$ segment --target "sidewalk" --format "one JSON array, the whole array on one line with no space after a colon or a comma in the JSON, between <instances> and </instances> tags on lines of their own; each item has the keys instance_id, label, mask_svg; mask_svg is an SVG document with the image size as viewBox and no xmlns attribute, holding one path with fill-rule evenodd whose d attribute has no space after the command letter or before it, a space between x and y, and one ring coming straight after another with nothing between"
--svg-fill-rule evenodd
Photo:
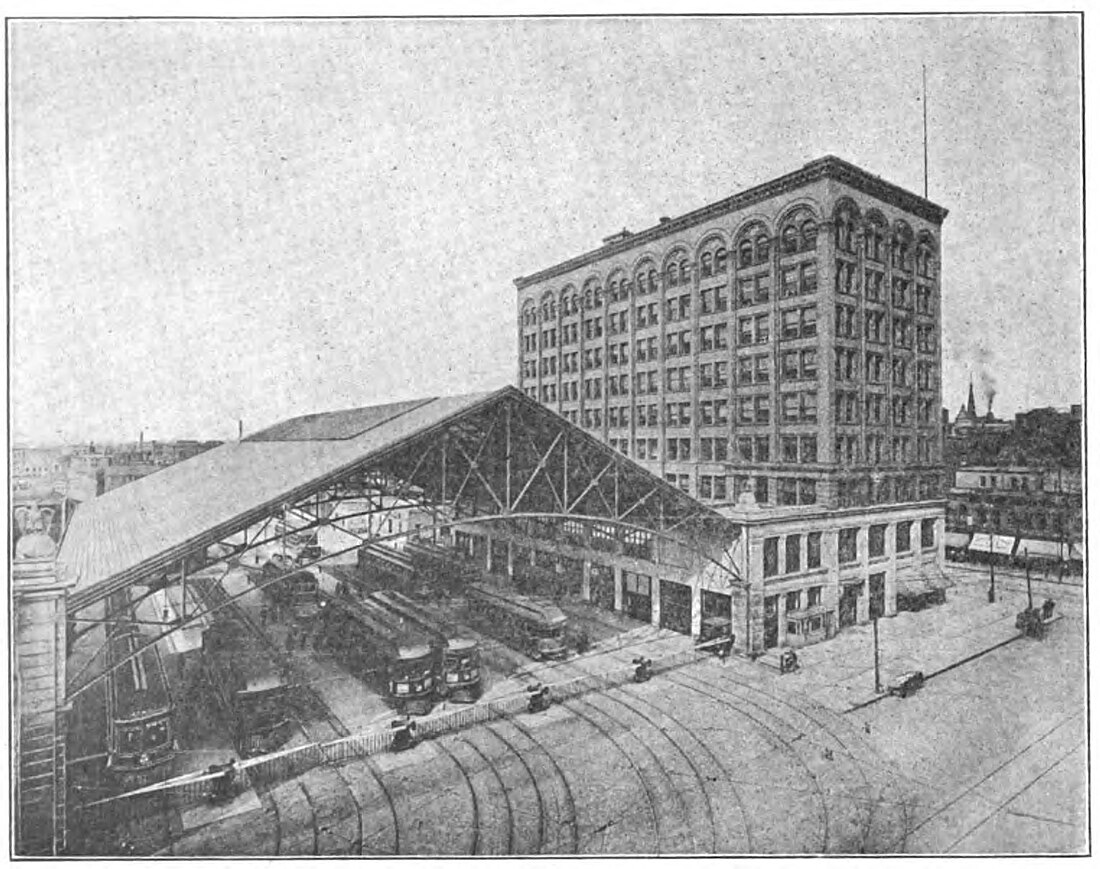
<instances>
[{"instance_id":1,"label":"sidewalk","mask_svg":"<svg viewBox=\"0 0 1100 869\"><path fill-rule=\"evenodd\" d=\"M989 604L986 597L987 584L981 576L972 581L962 580L948 592L947 603L917 612L903 612L894 617L879 619L879 652L881 684L886 687L895 676L918 669L928 675L1018 637L1020 632L1015 626L1016 615L1026 606L1026 595L1015 590L1001 589L996 603ZM873 625L868 623L843 630L833 638L798 650L799 671L781 677L785 688L801 693L838 712L844 712L876 698L874 683ZM777 649L760 662L778 669Z\"/></svg>"}]
</instances>

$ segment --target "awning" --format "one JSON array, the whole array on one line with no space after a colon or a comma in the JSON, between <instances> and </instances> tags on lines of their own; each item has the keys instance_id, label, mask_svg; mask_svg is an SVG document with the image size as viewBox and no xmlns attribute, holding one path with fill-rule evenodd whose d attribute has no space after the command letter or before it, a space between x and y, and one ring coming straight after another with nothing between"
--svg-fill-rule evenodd
<instances>
[{"instance_id":1,"label":"awning","mask_svg":"<svg viewBox=\"0 0 1100 869\"><path fill-rule=\"evenodd\" d=\"M1059 545L1059 541L1027 539L1021 538L1017 550L1017 556L1021 558L1043 558L1059 560L1066 551L1066 546Z\"/></svg>"},{"instance_id":2,"label":"awning","mask_svg":"<svg viewBox=\"0 0 1100 869\"><path fill-rule=\"evenodd\" d=\"M945 547L952 548L965 549L969 545L970 537L969 533L945 532Z\"/></svg>"},{"instance_id":3,"label":"awning","mask_svg":"<svg viewBox=\"0 0 1100 869\"><path fill-rule=\"evenodd\" d=\"M800 621L807 620L814 617L823 615L826 611L824 606L813 606L815 607L792 611L787 611L786 616L788 620Z\"/></svg>"},{"instance_id":4,"label":"awning","mask_svg":"<svg viewBox=\"0 0 1100 869\"><path fill-rule=\"evenodd\" d=\"M968 546L970 552L990 553L1004 555L1011 555L1015 542L1015 538L998 535L992 535L992 551L990 546L991 540L990 535L978 532Z\"/></svg>"},{"instance_id":5,"label":"awning","mask_svg":"<svg viewBox=\"0 0 1100 869\"><path fill-rule=\"evenodd\" d=\"M1084 561L1084 552L1081 544L1077 543L1073 543L1070 555L1070 560Z\"/></svg>"}]
</instances>

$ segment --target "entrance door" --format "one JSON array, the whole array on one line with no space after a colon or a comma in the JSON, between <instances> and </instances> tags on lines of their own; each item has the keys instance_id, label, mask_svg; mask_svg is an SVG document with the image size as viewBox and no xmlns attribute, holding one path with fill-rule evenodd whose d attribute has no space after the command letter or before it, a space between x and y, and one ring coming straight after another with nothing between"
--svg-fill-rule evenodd
<instances>
[{"instance_id":1,"label":"entrance door","mask_svg":"<svg viewBox=\"0 0 1100 869\"><path fill-rule=\"evenodd\" d=\"M692 591L690 586L680 583L660 580L660 626L685 634L691 635L691 615Z\"/></svg>"},{"instance_id":2,"label":"entrance door","mask_svg":"<svg viewBox=\"0 0 1100 869\"><path fill-rule=\"evenodd\" d=\"M885 573L876 573L869 576L869 616L873 619L885 616Z\"/></svg>"},{"instance_id":3,"label":"entrance door","mask_svg":"<svg viewBox=\"0 0 1100 869\"><path fill-rule=\"evenodd\" d=\"M778 624L778 595L773 595L764 598L764 645L765 649L774 648L778 646L779 637Z\"/></svg>"},{"instance_id":4,"label":"entrance door","mask_svg":"<svg viewBox=\"0 0 1100 869\"><path fill-rule=\"evenodd\" d=\"M632 618L648 623L652 621L651 577L624 571L623 576L623 610L625 614Z\"/></svg>"},{"instance_id":5,"label":"entrance door","mask_svg":"<svg viewBox=\"0 0 1100 869\"><path fill-rule=\"evenodd\" d=\"M844 584L839 604L839 625L841 629L854 626L857 622L858 599L861 589L861 584Z\"/></svg>"},{"instance_id":6,"label":"entrance door","mask_svg":"<svg viewBox=\"0 0 1100 869\"><path fill-rule=\"evenodd\" d=\"M614 588L614 570L611 566L593 563L590 569L590 597L592 604L613 612L615 595Z\"/></svg>"}]
</instances>

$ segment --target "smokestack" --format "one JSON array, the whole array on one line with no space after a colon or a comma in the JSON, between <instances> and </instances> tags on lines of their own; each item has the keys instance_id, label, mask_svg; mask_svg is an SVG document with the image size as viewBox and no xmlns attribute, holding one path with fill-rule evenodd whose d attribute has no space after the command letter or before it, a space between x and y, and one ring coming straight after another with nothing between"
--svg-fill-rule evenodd
<instances>
[{"instance_id":1,"label":"smokestack","mask_svg":"<svg viewBox=\"0 0 1100 869\"><path fill-rule=\"evenodd\" d=\"M243 440L243 419L238 419L238 441Z\"/></svg>"},{"instance_id":2,"label":"smokestack","mask_svg":"<svg viewBox=\"0 0 1100 869\"><path fill-rule=\"evenodd\" d=\"M139 451L143 450L144 433L142 429L139 433Z\"/></svg>"}]
</instances>

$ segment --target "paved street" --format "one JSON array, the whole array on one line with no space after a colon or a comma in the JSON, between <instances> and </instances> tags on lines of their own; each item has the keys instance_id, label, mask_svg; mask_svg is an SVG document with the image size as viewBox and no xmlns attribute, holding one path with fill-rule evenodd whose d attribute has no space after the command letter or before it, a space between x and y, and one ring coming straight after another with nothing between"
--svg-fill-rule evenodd
<instances>
[{"instance_id":1,"label":"paved street","mask_svg":"<svg viewBox=\"0 0 1100 869\"><path fill-rule=\"evenodd\" d=\"M946 605L881 621L883 677L915 667L931 674L961 659L973 659L933 677L912 697L874 699L870 626L861 626L801 652L802 670L784 677L764 663L710 658L633 683L556 704L545 713L524 714L425 742L414 750L314 769L292 781L244 793L230 807L195 807L179 818L182 831L164 854L188 855L651 853L882 853L1081 852L1086 846L1082 608L1080 588L1036 589L1036 599L1055 596L1060 616L1043 642L1022 638L981 654L1015 635L1014 615L1027 602L1023 587L1005 576L994 605L986 601L987 576L964 570L949 570L956 583ZM502 646L498 651L503 672L493 681L492 696L536 680L558 682L586 673L626 668L636 653L658 658L688 648L689 638L636 623L615 623L585 657L551 665L534 665Z\"/></svg>"}]
</instances>

